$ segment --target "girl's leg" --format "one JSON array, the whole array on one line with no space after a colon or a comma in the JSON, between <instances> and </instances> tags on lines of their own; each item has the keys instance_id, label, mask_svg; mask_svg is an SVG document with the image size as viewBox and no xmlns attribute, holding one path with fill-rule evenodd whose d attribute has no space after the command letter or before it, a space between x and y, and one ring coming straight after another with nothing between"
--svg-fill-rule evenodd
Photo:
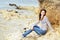
<instances>
[{"instance_id":1,"label":"girl's leg","mask_svg":"<svg viewBox=\"0 0 60 40\"><path fill-rule=\"evenodd\" d=\"M45 31L44 31L37 26L34 26L34 30L38 35L42 35L41 34L43 35L47 32Z\"/></svg>"},{"instance_id":2,"label":"girl's leg","mask_svg":"<svg viewBox=\"0 0 60 40\"><path fill-rule=\"evenodd\" d=\"M30 33L32 32L31 28L30 30L27 30L23 35L23 37L25 37Z\"/></svg>"},{"instance_id":3,"label":"girl's leg","mask_svg":"<svg viewBox=\"0 0 60 40\"><path fill-rule=\"evenodd\" d=\"M40 31L38 27L36 26L34 26L33 30L39 35L40 35Z\"/></svg>"}]
</instances>

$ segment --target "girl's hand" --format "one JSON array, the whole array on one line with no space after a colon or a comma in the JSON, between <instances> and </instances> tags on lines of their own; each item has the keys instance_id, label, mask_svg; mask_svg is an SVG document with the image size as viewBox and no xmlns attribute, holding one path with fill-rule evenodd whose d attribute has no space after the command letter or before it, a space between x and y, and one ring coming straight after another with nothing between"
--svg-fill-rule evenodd
<instances>
[{"instance_id":1,"label":"girl's hand","mask_svg":"<svg viewBox=\"0 0 60 40\"><path fill-rule=\"evenodd\" d=\"M52 31L54 35L57 35L55 30L53 31Z\"/></svg>"},{"instance_id":2,"label":"girl's hand","mask_svg":"<svg viewBox=\"0 0 60 40\"><path fill-rule=\"evenodd\" d=\"M33 30L33 27L29 28L29 29Z\"/></svg>"},{"instance_id":3,"label":"girl's hand","mask_svg":"<svg viewBox=\"0 0 60 40\"><path fill-rule=\"evenodd\" d=\"M56 33L56 31L54 30L51 31L54 33Z\"/></svg>"}]
</instances>

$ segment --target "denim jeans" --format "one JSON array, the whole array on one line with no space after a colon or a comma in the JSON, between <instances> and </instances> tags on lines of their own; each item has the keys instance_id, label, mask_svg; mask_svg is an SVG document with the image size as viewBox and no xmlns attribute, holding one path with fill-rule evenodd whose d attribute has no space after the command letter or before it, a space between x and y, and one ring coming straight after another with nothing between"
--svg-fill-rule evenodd
<instances>
[{"instance_id":1,"label":"denim jeans","mask_svg":"<svg viewBox=\"0 0 60 40\"><path fill-rule=\"evenodd\" d=\"M33 25L33 30L31 30L31 29L26 31L23 35L25 37L33 31L35 31L39 36L41 34L42 35L46 34L47 31L46 30L42 30L41 28L36 25L34 27Z\"/></svg>"}]
</instances>

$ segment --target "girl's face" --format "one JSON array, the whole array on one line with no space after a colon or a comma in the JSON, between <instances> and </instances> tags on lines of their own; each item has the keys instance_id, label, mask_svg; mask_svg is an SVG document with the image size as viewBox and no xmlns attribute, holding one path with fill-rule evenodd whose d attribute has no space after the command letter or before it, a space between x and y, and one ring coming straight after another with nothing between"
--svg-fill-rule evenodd
<instances>
[{"instance_id":1,"label":"girl's face","mask_svg":"<svg viewBox=\"0 0 60 40\"><path fill-rule=\"evenodd\" d=\"M43 17L45 15L45 11L42 11L41 14Z\"/></svg>"}]
</instances>

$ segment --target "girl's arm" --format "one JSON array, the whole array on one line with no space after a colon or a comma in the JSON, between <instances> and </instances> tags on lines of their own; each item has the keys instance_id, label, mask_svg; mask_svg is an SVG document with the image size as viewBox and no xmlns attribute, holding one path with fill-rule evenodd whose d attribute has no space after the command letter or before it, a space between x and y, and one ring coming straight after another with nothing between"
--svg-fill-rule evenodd
<instances>
[{"instance_id":1,"label":"girl's arm","mask_svg":"<svg viewBox=\"0 0 60 40\"><path fill-rule=\"evenodd\" d=\"M29 25L31 30L32 29L34 29L32 28L40 22L38 21L35 22Z\"/></svg>"},{"instance_id":2,"label":"girl's arm","mask_svg":"<svg viewBox=\"0 0 60 40\"><path fill-rule=\"evenodd\" d=\"M34 26L38 24L40 21L37 21L34 25Z\"/></svg>"},{"instance_id":3,"label":"girl's arm","mask_svg":"<svg viewBox=\"0 0 60 40\"><path fill-rule=\"evenodd\" d=\"M51 25L47 17L46 20L47 24L52 31L54 31L54 30Z\"/></svg>"}]
</instances>

